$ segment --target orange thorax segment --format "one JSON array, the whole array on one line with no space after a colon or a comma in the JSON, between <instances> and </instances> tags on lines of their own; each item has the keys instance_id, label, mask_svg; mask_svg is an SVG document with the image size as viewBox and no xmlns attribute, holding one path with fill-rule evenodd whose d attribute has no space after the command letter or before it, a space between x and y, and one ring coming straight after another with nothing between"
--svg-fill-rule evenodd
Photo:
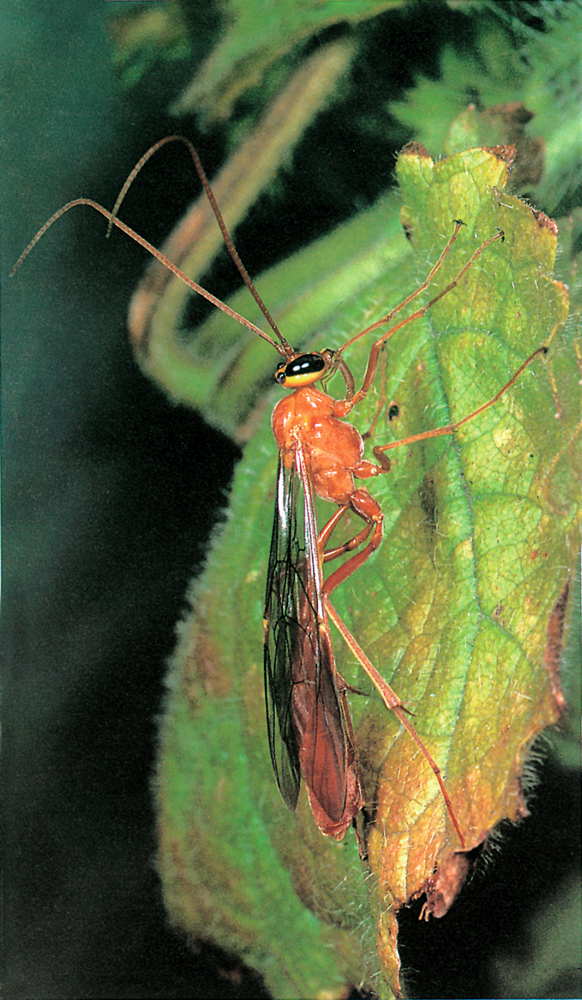
<instances>
[{"instance_id":1,"label":"orange thorax segment","mask_svg":"<svg viewBox=\"0 0 582 1000\"><path fill-rule=\"evenodd\" d=\"M285 464L289 469L293 464L297 446L301 445L312 477L314 489L319 496L339 505L347 504L354 490L353 472L360 462L363 454L363 441L357 429L334 415L344 404L310 385L295 391L278 402L272 416L272 426L275 439Z\"/></svg>"}]
</instances>

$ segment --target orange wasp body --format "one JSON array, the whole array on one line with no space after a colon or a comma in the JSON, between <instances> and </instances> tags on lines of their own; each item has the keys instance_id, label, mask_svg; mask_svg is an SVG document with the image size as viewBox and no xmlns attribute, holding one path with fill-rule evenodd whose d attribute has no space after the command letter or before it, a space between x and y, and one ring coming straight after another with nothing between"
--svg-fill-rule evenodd
<instances>
[{"instance_id":1,"label":"orange wasp body","mask_svg":"<svg viewBox=\"0 0 582 1000\"><path fill-rule=\"evenodd\" d=\"M374 380L382 347L399 328L424 315L440 298L454 288L484 249L504 235L498 231L476 249L454 279L427 303L405 316L373 342L361 387L356 391L352 374L343 359L343 352L361 337L385 325L427 288L453 245L463 223L457 220L452 234L424 282L397 307L335 349L312 353L294 351L277 328L238 256L194 147L181 136L169 136L152 146L133 169L112 212L89 199L75 199L56 212L39 231L19 259L12 273L53 222L71 208L83 203L96 210L143 247L198 294L271 344L283 358L274 375L278 383L293 391L275 406L271 423L279 454L274 524L270 552L264 620L265 690L270 751L277 782L286 806L295 809L302 777L315 823L322 832L340 840L364 804L354 738L346 694L350 689L336 671L330 627L331 620L385 702L414 740L433 771L462 848L465 842L439 768L409 721L405 708L338 616L329 598L333 590L364 564L382 541L383 517L380 505L366 489L356 488L354 479L369 479L388 472L391 464L384 453L391 448L450 433L494 404L510 388L534 357L547 349L538 347L494 397L460 421L372 449L376 463L363 459L364 442L357 429L343 420L368 392ZM135 175L158 148L175 139L187 145L233 261L276 336L276 340L206 291L147 241L117 218L117 209ZM340 520L350 510L363 520L364 527L348 541L328 549L328 542ZM318 381L324 383L338 371L346 385L345 398L337 400L314 386ZM317 527L314 507L316 495L338 506L321 531ZM345 555L346 559L324 580L323 566Z\"/></svg>"},{"instance_id":2,"label":"orange wasp body","mask_svg":"<svg viewBox=\"0 0 582 1000\"><path fill-rule=\"evenodd\" d=\"M372 532L364 557L376 548L381 539L383 517L379 505L367 491L355 488L354 477L367 478L388 470L362 459L364 443L357 429L339 419L346 411L346 404L304 383L308 379L320 379L322 355L301 355L278 369L278 380L291 388L297 379L303 384L275 406L271 422L280 456L277 497L265 611L265 673L269 736L273 763L283 798L290 807L295 807L301 774L304 780L314 821L322 832L341 839L364 802L358 774L351 723L345 693L348 688L336 671L325 601L333 587L322 581L322 564L335 554L324 551L322 539L332 531L317 532L313 504L313 493L337 505L342 512L350 508L367 521L364 533ZM293 482L297 479L303 484L305 555L289 550L294 523ZM284 748L278 750L277 719Z\"/></svg>"}]
</instances>

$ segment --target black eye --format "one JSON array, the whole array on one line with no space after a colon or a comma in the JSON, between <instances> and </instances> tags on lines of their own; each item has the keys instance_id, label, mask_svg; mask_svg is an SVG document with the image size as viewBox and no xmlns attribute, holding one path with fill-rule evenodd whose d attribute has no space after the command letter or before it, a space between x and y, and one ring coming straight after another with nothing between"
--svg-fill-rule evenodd
<instances>
[{"instance_id":1,"label":"black eye","mask_svg":"<svg viewBox=\"0 0 582 1000\"><path fill-rule=\"evenodd\" d=\"M388 421L394 420L399 414L399 408L397 404L393 404L389 407L387 415Z\"/></svg>"},{"instance_id":2,"label":"black eye","mask_svg":"<svg viewBox=\"0 0 582 1000\"><path fill-rule=\"evenodd\" d=\"M325 367L325 362L323 358L320 354L305 354L296 358L287 365L285 369L286 378L290 378L322 372Z\"/></svg>"}]
</instances>

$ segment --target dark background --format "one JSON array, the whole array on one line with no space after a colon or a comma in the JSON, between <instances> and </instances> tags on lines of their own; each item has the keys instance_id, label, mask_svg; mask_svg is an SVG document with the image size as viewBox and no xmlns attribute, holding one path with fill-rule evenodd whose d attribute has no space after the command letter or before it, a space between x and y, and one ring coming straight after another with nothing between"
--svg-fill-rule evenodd
<instances>
[{"instance_id":1,"label":"dark background","mask_svg":"<svg viewBox=\"0 0 582 1000\"><path fill-rule=\"evenodd\" d=\"M62 218L5 288L3 305L6 749L4 756L5 889L4 928L5 995L9 998L260 997L260 983L233 958L186 942L167 925L154 867L155 830L150 788L165 667L189 578L203 563L205 542L223 507L237 449L185 408L172 406L136 369L125 335L125 307L144 266L144 253L118 233L105 242L103 220L86 209ZM131 94L120 91L112 71L107 21L119 3L83 5L71 0L49 3L8 4L3 19L3 276L44 219L70 198L88 194L110 207L130 168L149 144L177 127L156 95L156 80ZM469 996L489 996L486 962L493 951L526 946L528 916L571 870L579 851L577 829L568 818L579 809L576 782L551 760L540 771L530 819L506 835L504 849L443 922L418 923L418 907L403 916L402 962L411 970L414 996L459 996L459 975ZM319 143L319 171L298 151L296 172L278 204L265 198L237 242L251 273L277 256L373 198L386 179L373 181L358 158L337 164L338 125L329 119L311 143ZM121 216L156 244L198 189L171 151L153 164ZM179 124L199 146L210 175L225 151L220 129L202 136L191 120ZM417 60L428 42L420 17L399 36L403 84L407 82L407 37ZM274 241L256 238L274 210L279 220ZM333 159L334 206L321 193L331 185L320 164ZM164 94L170 72L184 72L159 68L159 91ZM574 996L562 982L551 996Z\"/></svg>"}]
</instances>

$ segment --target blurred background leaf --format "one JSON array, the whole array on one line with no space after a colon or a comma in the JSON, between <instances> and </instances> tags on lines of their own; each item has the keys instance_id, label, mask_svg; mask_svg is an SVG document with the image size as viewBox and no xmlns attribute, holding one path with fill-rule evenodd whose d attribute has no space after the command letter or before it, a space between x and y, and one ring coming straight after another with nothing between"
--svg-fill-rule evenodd
<instances>
[{"instance_id":1,"label":"blurred background leaf","mask_svg":"<svg viewBox=\"0 0 582 1000\"><path fill-rule=\"evenodd\" d=\"M183 57L190 53L190 38L219 19L222 25L221 36L203 65L197 68L194 78L172 105L174 114L196 113L211 121L230 116L236 101L246 92L255 90L255 98L264 106L279 88L304 54L298 47L306 40L334 24L358 22L376 17L385 10L401 6L406 0L342 0L324 0L318 3L302 0L282 4L275 0L228 0L210 5L213 17L202 12L200 4L189 0L170 0L159 10L133 10L116 18L113 26L116 37L116 61L122 72L125 85L132 86L158 58L174 59L179 57L178 39ZM270 70L272 79L266 79Z\"/></svg>"},{"instance_id":2,"label":"blurred background leaf","mask_svg":"<svg viewBox=\"0 0 582 1000\"><path fill-rule=\"evenodd\" d=\"M462 42L448 45L442 51L438 80L419 76L415 87L409 91L404 102L390 103L390 110L435 155L443 148L450 152L450 130L455 118L471 104L478 112L472 144L493 144L515 141L516 122L494 122L495 110L501 115L506 102L519 105L535 122L524 132L532 144L534 135L542 143L544 167L536 179L535 173L528 186L537 203L543 205L546 211L560 214L580 200L582 148L582 89L581 58L578 33L580 22L580 4L557 1L536 6L530 5L485 3L480 6L471 52ZM533 23L525 24L519 18L520 14L532 15Z\"/></svg>"}]
</instances>

